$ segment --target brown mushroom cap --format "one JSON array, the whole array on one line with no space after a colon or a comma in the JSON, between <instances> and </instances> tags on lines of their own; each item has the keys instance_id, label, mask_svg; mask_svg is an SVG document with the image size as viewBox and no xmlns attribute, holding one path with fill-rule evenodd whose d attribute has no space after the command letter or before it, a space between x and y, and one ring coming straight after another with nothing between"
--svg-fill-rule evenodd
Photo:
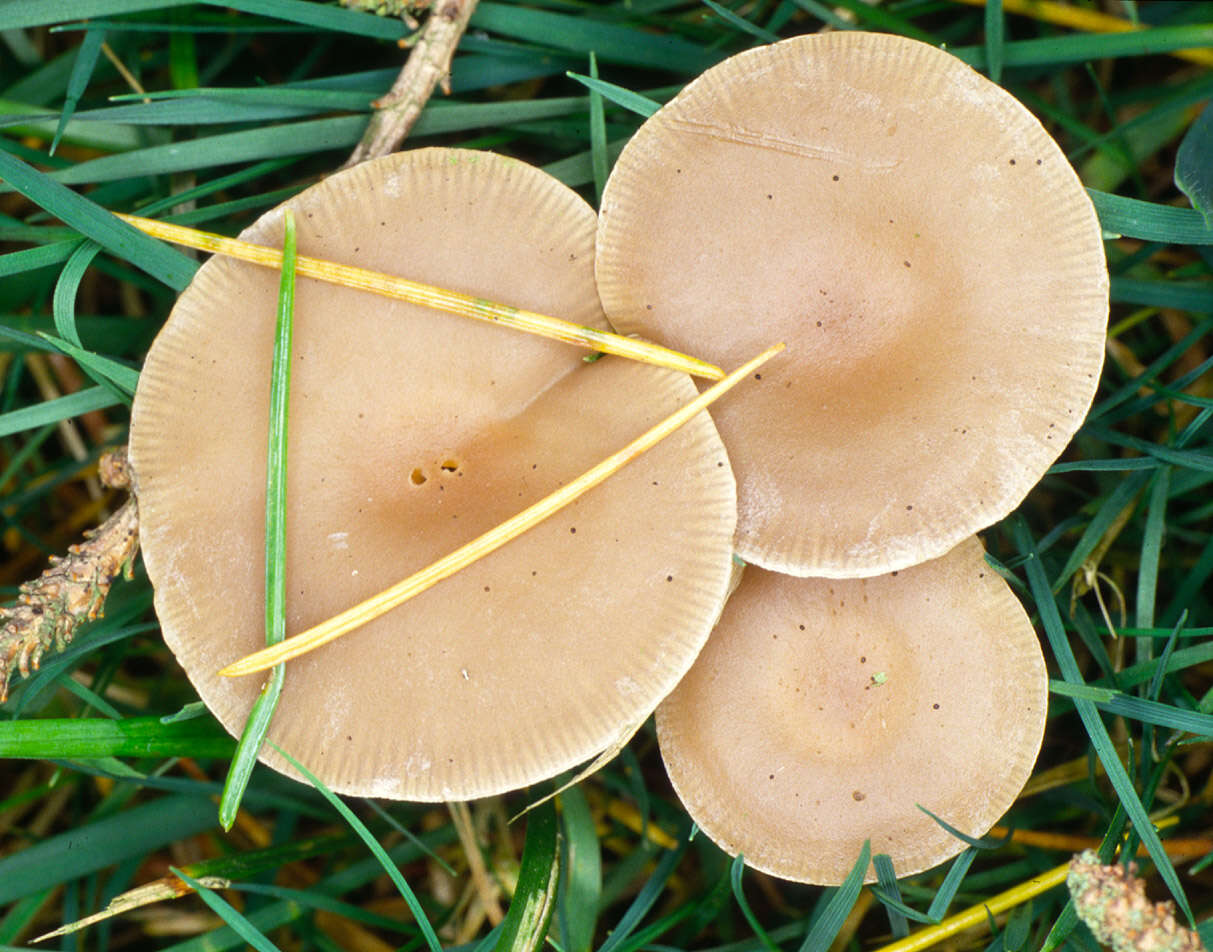
<instances>
[{"instance_id":1,"label":"brown mushroom cap","mask_svg":"<svg viewBox=\"0 0 1213 952\"><path fill-rule=\"evenodd\" d=\"M1033 116L1008 94L944 51L898 36L841 32L799 37L737 55L704 73L644 124L622 153L604 190L597 248L597 278L606 313L616 327L728 367L770 338L788 342L787 356L713 415L730 452L739 484L738 550L748 561L791 574L842 577L877 574L937 556L1014 508L1076 432L1093 397L1102 363L1108 289L1100 229L1091 203L1063 154Z\"/></svg>"},{"instance_id":2,"label":"brown mushroom cap","mask_svg":"<svg viewBox=\"0 0 1213 952\"><path fill-rule=\"evenodd\" d=\"M503 791L543 779L592 756L646 716L688 668L718 616L730 575L736 492L722 445L706 413L544 524L375 622L287 665L284 694L268 735L339 792L420 800L464 799ZM572 346L302 278L297 290L290 414L287 549L288 634L296 633L388 587L545 496L694 397L695 387L685 375L610 357L588 364ZM220 679L217 669L264 645L264 492L269 378L278 275L240 262L212 258L183 295L146 361L135 403L130 445L142 520L143 549L166 639L203 699L230 732L239 733L262 679ZM397 155L334 175L288 202L298 222L300 253L385 271L605 328L593 283L594 212L574 193L535 168L487 153L428 148ZM246 241L280 244L283 212L277 208L248 229ZM291 772L267 746L266 763Z\"/></svg>"},{"instance_id":3,"label":"brown mushroom cap","mask_svg":"<svg viewBox=\"0 0 1213 952\"><path fill-rule=\"evenodd\" d=\"M921 805L967 835L980 836L1007 810L1027 780L1043 737L1048 681L1039 643L1027 616L1007 585L984 561L981 544L971 538L940 559L885 576L853 580L801 579L750 567L697 663L657 712L658 736L671 781L695 821L712 840L753 867L787 879L835 885L850 871L866 838L874 852L890 854L898 876L923 871L965 848L917 806Z\"/></svg>"}]
</instances>

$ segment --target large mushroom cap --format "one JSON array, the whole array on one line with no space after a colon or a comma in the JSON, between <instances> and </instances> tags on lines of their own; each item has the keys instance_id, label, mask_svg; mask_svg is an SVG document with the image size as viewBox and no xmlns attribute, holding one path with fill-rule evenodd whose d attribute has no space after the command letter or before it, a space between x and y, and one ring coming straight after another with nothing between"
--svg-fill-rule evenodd
<instances>
[{"instance_id":1,"label":"large mushroom cap","mask_svg":"<svg viewBox=\"0 0 1213 952\"><path fill-rule=\"evenodd\" d=\"M597 278L606 313L615 326L729 367L771 338L788 342L787 356L713 414L732 457L739 488L738 550L748 561L791 574L842 577L877 574L937 556L1014 508L1075 433L1095 392L1102 361L1108 289L1099 225L1089 200L1063 154L1033 116L1008 94L944 51L897 36L848 32L799 37L740 54L707 71L647 121L623 151L604 190L597 249Z\"/></svg>"},{"instance_id":2,"label":"large mushroom cap","mask_svg":"<svg viewBox=\"0 0 1213 952\"><path fill-rule=\"evenodd\" d=\"M867 838L874 853L888 853L899 876L924 870L959 852L965 846L919 809L919 804L967 835L980 836L1006 811L1027 781L1042 739L1047 701L1047 674L1034 629L1006 583L985 564L981 544L971 538L940 559L882 577L852 580L800 579L750 567L694 668L657 711L658 736L671 781L692 817L709 837L753 867L787 879L835 885L848 874Z\"/></svg>"},{"instance_id":3,"label":"large mushroom cap","mask_svg":"<svg viewBox=\"0 0 1213 952\"><path fill-rule=\"evenodd\" d=\"M702 415L556 517L378 620L287 665L285 690L268 736L341 792L421 800L463 799L504 791L548 777L593 755L647 715L689 667L719 613L730 575L736 492L722 445L707 414ZM588 365L575 347L301 278L297 291L290 415L287 548L288 635L317 623L419 570L566 483L695 396L687 376L610 357ZM264 645L264 510L269 378L278 275L232 260L212 259L183 294L146 362L135 403L131 444L142 522L143 549L166 639L203 699L230 732L240 732L261 678L221 679L216 670ZM298 220L300 253L389 272L605 328L592 277L595 213L574 193L533 167L487 153L431 149L396 155L333 176L288 202ZM283 213L276 209L244 233L253 242L280 243Z\"/></svg>"}]
</instances>

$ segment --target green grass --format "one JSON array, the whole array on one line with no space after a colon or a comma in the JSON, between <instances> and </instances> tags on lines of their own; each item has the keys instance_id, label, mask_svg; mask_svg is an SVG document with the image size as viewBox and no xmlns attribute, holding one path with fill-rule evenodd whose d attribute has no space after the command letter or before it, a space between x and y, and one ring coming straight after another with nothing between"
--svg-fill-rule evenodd
<instances>
[{"instance_id":1,"label":"green grass","mask_svg":"<svg viewBox=\"0 0 1213 952\"><path fill-rule=\"evenodd\" d=\"M434 98L409 142L495 149L544 167L595 202L610 163L647 113L707 66L764 40L849 22L937 42L997 79L1042 118L1085 178L1105 232L1113 301L1107 366L1091 415L1072 446L1013 516L984 535L1038 627L1054 679L1048 727L1034 782L1005 820L1019 831L1079 836L1108 855L1122 836L1145 847L1153 897L1172 896L1200 924L1213 915L1213 721L1213 232L1200 212L1211 209L1211 112L1194 127L1200 104L1213 95L1213 70L1162 54L1213 44L1213 3L1134 4L1149 34L1081 35L1019 16L938 0L820 3L809 0L539 0L483 3L455 61L452 96ZM609 766L522 821L506 822L536 795L520 793L472 805L484 859L508 915L498 930L481 917L453 818L444 806L348 801L339 813L325 792L257 767L231 833L220 830L217 802L235 743L205 711L159 637L145 575L117 584L105 615L27 680L14 678L0 723L0 948L25 947L33 936L100 910L115 896L155 878L226 877L233 888L159 904L157 922L180 931L153 937L149 920L130 913L39 947L78 950L116 947L214 951L265 942L283 948L401 947L538 948L544 939L563 952L704 949L720 952L878 948L899 934L986 900L1068 860L1071 842L982 841L939 869L894 881L885 873L875 892L852 880L831 891L780 882L745 869L697 834L666 781L649 724ZM159 215L229 234L341 164L399 65L402 23L307 0L190 3L166 0L13 0L0 6L0 102L0 510L5 600L99 518L89 481L103 446L125 443L131 391L146 348L199 262L112 218L105 209ZM967 942L966 948L1095 947L1055 887ZM1112 641L1094 595L1074 590L1092 558L1120 641ZM133 71L148 100L116 71L106 49ZM1163 848L1172 839L1190 841L1186 858L1168 861ZM1156 835L1145 819L1164 815L1175 823Z\"/></svg>"}]
</instances>

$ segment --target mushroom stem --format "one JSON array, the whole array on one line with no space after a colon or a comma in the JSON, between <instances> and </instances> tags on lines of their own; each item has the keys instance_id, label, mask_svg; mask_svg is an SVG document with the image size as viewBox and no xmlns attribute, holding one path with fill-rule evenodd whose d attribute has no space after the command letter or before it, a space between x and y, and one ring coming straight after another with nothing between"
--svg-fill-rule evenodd
<instances>
[{"instance_id":1,"label":"mushroom stem","mask_svg":"<svg viewBox=\"0 0 1213 952\"><path fill-rule=\"evenodd\" d=\"M405 301L445 312L501 325L601 352L660 366L719 381L725 373L714 365L643 340L616 334L470 295L383 273L300 255L297 259L297 274ZM274 269L281 268L282 255L280 250L157 220L124 214L116 214L124 221L157 238L199 250L231 257Z\"/></svg>"},{"instance_id":2,"label":"mushroom stem","mask_svg":"<svg viewBox=\"0 0 1213 952\"><path fill-rule=\"evenodd\" d=\"M776 343L743 365L626 446L548 496L434 563L384 591L332 618L284 641L251 654L221 669L219 674L229 677L251 674L299 656L331 641L373 620L497 549L555 513L603 481L676 430L754 371L785 348L783 343Z\"/></svg>"}]
</instances>

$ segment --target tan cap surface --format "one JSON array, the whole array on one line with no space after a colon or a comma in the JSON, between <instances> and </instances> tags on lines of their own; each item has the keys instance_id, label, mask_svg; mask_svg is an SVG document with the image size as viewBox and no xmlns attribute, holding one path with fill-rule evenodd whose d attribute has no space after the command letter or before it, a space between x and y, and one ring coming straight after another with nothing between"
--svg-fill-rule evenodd
<instances>
[{"instance_id":1,"label":"tan cap surface","mask_svg":"<svg viewBox=\"0 0 1213 952\"><path fill-rule=\"evenodd\" d=\"M614 326L729 367L770 338L788 342L786 357L713 415L729 449L739 484L738 550L748 561L791 574L843 577L875 574L935 557L1013 509L1062 450L1087 413L1102 365L1108 287L1099 225L1089 200L1063 154L1033 116L1008 94L945 52L901 37L849 32L795 38L737 55L703 74L643 125L619 158L602 197L596 271L604 307Z\"/></svg>"},{"instance_id":2,"label":"tan cap surface","mask_svg":"<svg viewBox=\"0 0 1213 952\"><path fill-rule=\"evenodd\" d=\"M548 777L593 755L652 710L690 665L718 615L730 576L736 492L722 445L706 413L548 522L373 623L287 665L284 695L268 735L340 792L420 800L463 799L503 791ZM577 348L303 278L298 286L290 415L287 551L288 635L313 625L404 578L550 493L696 395L687 376L614 358L585 363ZM278 276L255 266L213 258L183 295L147 360L135 402L131 447L142 519L143 549L166 639L201 696L230 732L239 732L261 678L220 679L217 669L264 645L264 492L269 376ZM605 328L593 285L594 212L571 191L533 167L485 153L429 148L397 155L335 175L290 201L299 224L299 252L385 271ZM280 244L283 212L278 208L245 232L247 241Z\"/></svg>"},{"instance_id":3,"label":"tan cap surface","mask_svg":"<svg viewBox=\"0 0 1213 952\"><path fill-rule=\"evenodd\" d=\"M887 576L854 580L801 579L750 567L697 663L657 712L658 735L670 778L691 815L706 834L732 855L743 854L748 865L787 879L833 885L847 876L867 838L874 853L889 853L898 876L935 866L965 847L917 807L923 806L969 836L983 835L1009 807L1028 779L1042 739L1047 701L1047 676L1039 644L1027 616L1005 582L986 565L980 543L970 538L942 558Z\"/></svg>"}]
</instances>

